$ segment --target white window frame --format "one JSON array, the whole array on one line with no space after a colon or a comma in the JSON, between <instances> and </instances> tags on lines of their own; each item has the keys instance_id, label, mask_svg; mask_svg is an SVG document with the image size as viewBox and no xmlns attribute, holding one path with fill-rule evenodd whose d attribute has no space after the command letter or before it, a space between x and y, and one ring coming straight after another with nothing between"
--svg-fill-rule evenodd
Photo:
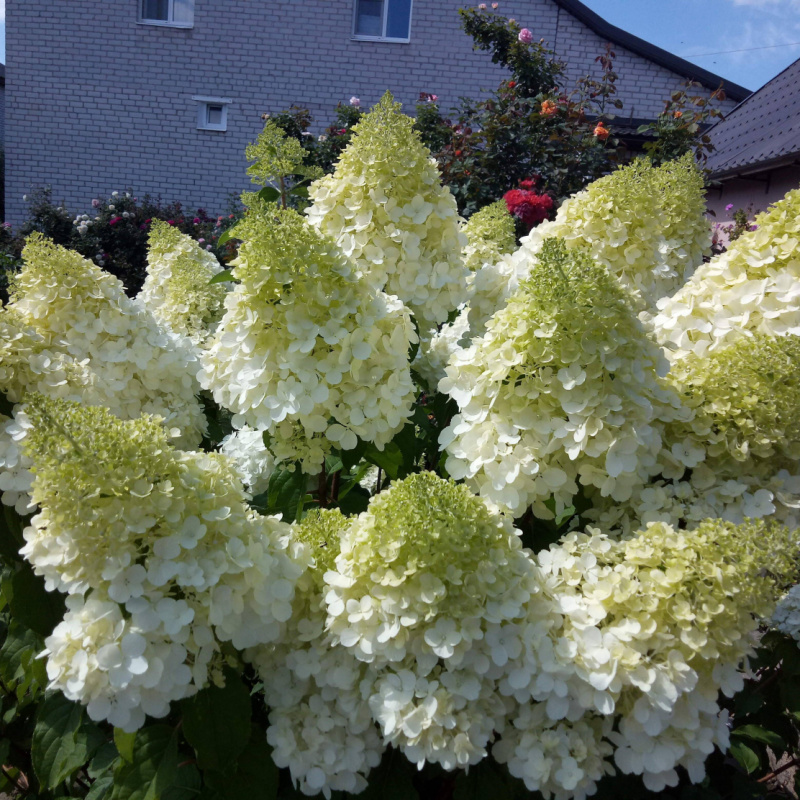
<instances>
[{"instance_id":1,"label":"white window frame","mask_svg":"<svg viewBox=\"0 0 800 800\"><path fill-rule=\"evenodd\" d=\"M139 24L175 28L190 29L194 27L194 7L192 7L192 21L188 22L174 21L174 0L168 0L168 7L167 20L159 20L148 18L144 16L145 0L137 0L138 6L138 20Z\"/></svg>"},{"instance_id":2,"label":"white window frame","mask_svg":"<svg viewBox=\"0 0 800 800\"><path fill-rule=\"evenodd\" d=\"M411 0L409 12L409 34L407 38L400 38L385 36L388 18L388 8L391 0L383 0L382 27L383 36L372 36L357 33L358 13L358 0L353 0L352 39L363 41L374 41L400 43L409 43L412 25L414 0Z\"/></svg>"},{"instance_id":3,"label":"white window frame","mask_svg":"<svg viewBox=\"0 0 800 800\"><path fill-rule=\"evenodd\" d=\"M201 130L223 132L227 131L228 106L233 101L229 98L225 98L205 96L193 96L191 99L197 102L197 129ZM216 125L208 123L208 110L209 106L222 106L222 118L220 123Z\"/></svg>"}]
</instances>

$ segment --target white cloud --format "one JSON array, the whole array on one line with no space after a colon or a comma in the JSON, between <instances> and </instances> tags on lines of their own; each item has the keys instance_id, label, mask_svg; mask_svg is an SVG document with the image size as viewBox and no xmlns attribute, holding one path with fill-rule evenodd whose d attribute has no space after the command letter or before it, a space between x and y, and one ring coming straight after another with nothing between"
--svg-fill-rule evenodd
<instances>
[{"instance_id":1,"label":"white cloud","mask_svg":"<svg viewBox=\"0 0 800 800\"><path fill-rule=\"evenodd\" d=\"M0 0L0 23L4 24L5 22L5 0Z\"/></svg>"}]
</instances>

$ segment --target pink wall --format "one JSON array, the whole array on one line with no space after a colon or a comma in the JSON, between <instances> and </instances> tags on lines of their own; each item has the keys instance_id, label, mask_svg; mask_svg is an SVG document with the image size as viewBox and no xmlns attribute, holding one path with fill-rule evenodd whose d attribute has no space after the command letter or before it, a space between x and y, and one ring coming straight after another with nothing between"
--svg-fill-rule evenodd
<instances>
[{"instance_id":1,"label":"pink wall","mask_svg":"<svg viewBox=\"0 0 800 800\"><path fill-rule=\"evenodd\" d=\"M787 192L800 187L800 165L783 167L748 177L737 177L724 181L719 188L710 188L707 193L707 207L716 213L715 222L724 224L731 221L733 211L742 208L746 209L752 204L753 211L751 217L761 211L766 210L769 205L783 198ZM733 209L729 212L725 211L727 205L732 205Z\"/></svg>"}]
</instances>

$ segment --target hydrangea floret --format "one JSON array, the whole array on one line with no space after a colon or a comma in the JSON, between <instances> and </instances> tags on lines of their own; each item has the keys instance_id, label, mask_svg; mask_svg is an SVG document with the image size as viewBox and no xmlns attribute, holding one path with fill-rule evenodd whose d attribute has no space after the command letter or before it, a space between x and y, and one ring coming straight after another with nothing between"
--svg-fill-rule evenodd
<instances>
[{"instance_id":1,"label":"hydrangea floret","mask_svg":"<svg viewBox=\"0 0 800 800\"><path fill-rule=\"evenodd\" d=\"M659 376L666 374L666 361L634 313L629 294L588 252L569 248L559 239L545 241L531 273L515 296L489 321L487 333L453 356L438 387L456 401L460 410L439 440L447 454L446 469L453 478L462 479L481 496L519 517L530 506L538 518L549 519L569 505L580 485L597 487L603 495L621 502L657 472L656 458L661 447L663 423L682 413L678 397ZM556 509L544 505L552 496Z\"/></svg>"},{"instance_id":2,"label":"hydrangea floret","mask_svg":"<svg viewBox=\"0 0 800 800\"><path fill-rule=\"evenodd\" d=\"M237 471L224 455L174 450L159 419L147 416L123 422L104 409L32 394L24 405L24 422L30 429L24 445L35 474L32 499L42 507L24 533L26 543L21 552L49 589L69 593L67 616L46 641L49 681L69 698L87 705L91 719L105 719L129 732L143 725L146 715L166 716L171 701L183 698L206 685L220 665L220 642L231 642L238 650L278 640L291 613L295 585L311 561L308 549L288 539L289 526L273 518L257 516L249 507Z\"/></svg>"},{"instance_id":3,"label":"hydrangea floret","mask_svg":"<svg viewBox=\"0 0 800 800\"><path fill-rule=\"evenodd\" d=\"M233 412L234 427L248 425L271 436L269 447L277 463L299 461L304 471L315 475L334 443L346 451L355 447L359 438L382 448L405 423L415 398L407 354L416 337L407 309L396 298L370 289L332 240L307 224L295 211L268 204L253 196L248 216L235 228L235 235L243 240L233 264L233 276L240 282L225 300L226 312L202 359L201 385L212 392L217 403Z\"/></svg>"},{"instance_id":4,"label":"hydrangea floret","mask_svg":"<svg viewBox=\"0 0 800 800\"><path fill-rule=\"evenodd\" d=\"M396 296L411 309L424 336L446 320L449 314L467 299L466 279L469 273L462 257L462 250L467 244L454 197L442 183L434 160L414 129L414 120L402 113L388 92L379 103L355 125L353 139L340 157L334 173L315 182L308 192L313 204L306 210L311 223L336 241L348 257L352 258L361 274L374 288Z\"/></svg>"},{"instance_id":5,"label":"hydrangea floret","mask_svg":"<svg viewBox=\"0 0 800 800\"><path fill-rule=\"evenodd\" d=\"M800 193L798 189L790 192L766 212L757 216L755 229L747 232L732 242L727 250L701 266L679 290L659 303L659 312L654 320L655 330L660 342L669 350L671 360L678 361L692 352L699 354L726 346L742 335L757 332L774 335L800 334Z\"/></svg>"},{"instance_id":6,"label":"hydrangea floret","mask_svg":"<svg viewBox=\"0 0 800 800\"><path fill-rule=\"evenodd\" d=\"M148 259L147 276L141 291L137 298L159 323L172 332L190 338L194 344L201 344L221 317L227 288L225 283L211 284L211 279L222 271L222 267L214 256L176 228L160 220L153 220L148 240Z\"/></svg>"}]
</instances>

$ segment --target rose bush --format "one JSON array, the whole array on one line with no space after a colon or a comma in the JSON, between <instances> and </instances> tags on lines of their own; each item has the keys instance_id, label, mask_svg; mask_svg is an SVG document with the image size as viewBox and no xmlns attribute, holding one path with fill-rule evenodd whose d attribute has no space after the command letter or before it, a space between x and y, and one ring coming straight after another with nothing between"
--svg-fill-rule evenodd
<instances>
[{"instance_id":1,"label":"rose bush","mask_svg":"<svg viewBox=\"0 0 800 800\"><path fill-rule=\"evenodd\" d=\"M30 237L0 320L2 526L0 530L0 746L3 788L42 798L295 798L299 795L480 798L693 797L764 796L798 756L800 425L798 414L797 191L775 206L724 255L702 264L709 242L696 168L688 161L633 165L596 181L515 247L514 219L500 202L464 222L411 121L388 96L358 122L334 173L311 185L306 217L287 206L299 162L279 159L282 138L270 128L250 155L261 192L245 194L246 215L230 234L242 242L228 272L204 248L165 223L152 226L145 288L131 301L116 277L38 234Z\"/></svg>"}]
</instances>

